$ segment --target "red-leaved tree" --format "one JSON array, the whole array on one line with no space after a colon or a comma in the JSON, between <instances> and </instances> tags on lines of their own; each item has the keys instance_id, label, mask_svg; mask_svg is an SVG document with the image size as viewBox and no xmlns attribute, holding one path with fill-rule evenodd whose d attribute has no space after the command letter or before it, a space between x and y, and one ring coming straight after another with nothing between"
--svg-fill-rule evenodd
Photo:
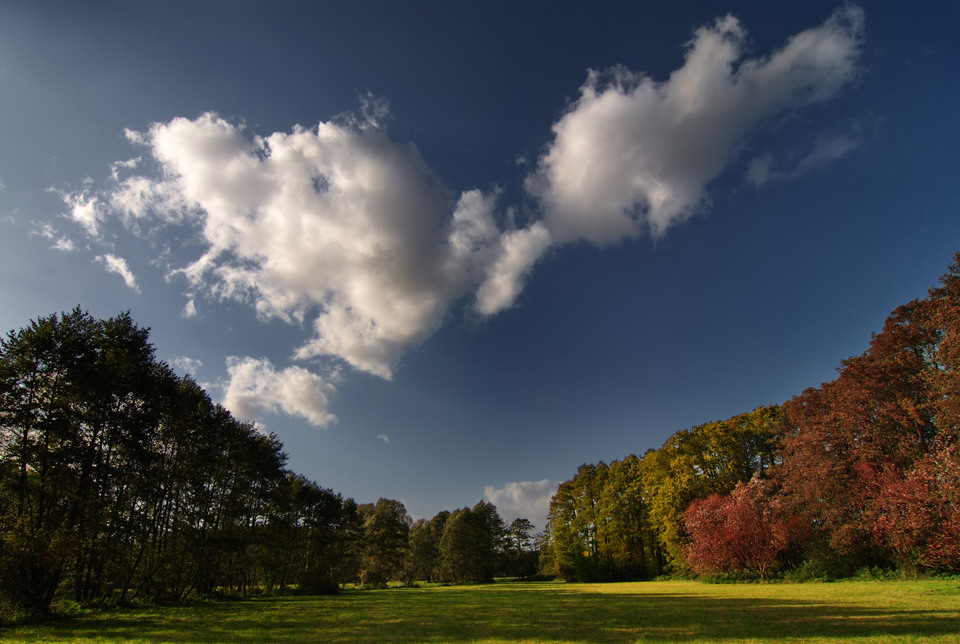
<instances>
[{"instance_id":1,"label":"red-leaved tree","mask_svg":"<svg viewBox=\"0 0 960 644\"><path fill-rule=\"evenodd\" d=\"M904 477L893 478L884 485L877 502L878 517L874 526L877 539L887 544L897 555L901 563L935 570L960 571L960 444L952 444L924 458Z\"/></svg>"},{"instance_id":2,"label":"red-leaved tree","mask_svg":"<svg viewBox=\"0 0 960 644\"><path fill-rule=\"evenodd\" d=\"M940 539L941 528L950 525L936 518L940 513L955 516L960 512L950 495L960 484L956 470L945 466L956 454L947 448L960 438L960 252L936 288L930 290L927 297L899 306L888 318L881 332L873 336L868 351L844 361L837 379L806 391L783 405L782 460L775 474L790 512L804 518L811 530L820 536L832 552L857 565L874 565L897 561L950 569L953 543Z\"/></svg>"},{"instance_id":3,"label":"red-leaved tree","mask_svg":"<svg viewBox=\"0 0 960 644\"><path fill-rule=\"evenodd\" d=\"M790 527L780 514L779 501L766 493L764 482L755 476L750 482L738 484L729 496L712 495L708 498L694 501L685 513L685 526L691 541L687 548L687 561L697 574L740 571L756 572L764 580L779 564L781 555L789 545Z\"/></svg>"}]
</instances>

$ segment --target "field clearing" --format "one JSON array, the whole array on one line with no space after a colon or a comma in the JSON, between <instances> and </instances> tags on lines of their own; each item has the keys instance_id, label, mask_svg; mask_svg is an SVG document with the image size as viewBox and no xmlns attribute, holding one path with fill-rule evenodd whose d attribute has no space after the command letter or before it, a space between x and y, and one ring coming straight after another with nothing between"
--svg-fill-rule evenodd
<instances>
[{"instance_id":1,"label":"field clearing","mask_svg":"<svg viewBox=\"0 0 960 644\"><path fill-rule=\"evenodd\" d=\"M503 583L466 587L434 587L347 592L333 597L283 596L237 601L204 602L189 606L112 611L44 624L0 630L0 640L19 641L157 642L161 641L474 642L578 642L685 641L708 642L799 640L811 642L854 641L895 642L960 642L960 579L899 582L847 582L827 584L742 584L716 585L693 582L646 582L613 584Z\"/></svg>"}]
</instances>

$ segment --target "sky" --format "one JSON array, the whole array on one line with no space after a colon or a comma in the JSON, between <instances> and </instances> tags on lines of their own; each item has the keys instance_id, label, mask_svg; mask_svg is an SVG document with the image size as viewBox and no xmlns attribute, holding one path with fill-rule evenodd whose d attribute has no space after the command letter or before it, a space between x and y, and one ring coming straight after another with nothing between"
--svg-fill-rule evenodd
<instances>
[{"instance_id":1,"label":"sky","mask_svg":"<svg viewBox=\"0 0 960 644\"><path fill-rule=\"evenodd\" d=\"M126 311L150 332L158 357L202 384L214 400L284 442L290 469L361 503L397 498L416 519L490 500L506 520L523 515L543 529L550 495L582 465L656 450L675 431L777 403L833 378L842 359L863 352L890 310L927 292L960 248L960 4L953 2L679 2L449 0L69 2L0 0L0 329L17 330L37 318L79 306L102 319Z\"/></svg>"}]
</instances>

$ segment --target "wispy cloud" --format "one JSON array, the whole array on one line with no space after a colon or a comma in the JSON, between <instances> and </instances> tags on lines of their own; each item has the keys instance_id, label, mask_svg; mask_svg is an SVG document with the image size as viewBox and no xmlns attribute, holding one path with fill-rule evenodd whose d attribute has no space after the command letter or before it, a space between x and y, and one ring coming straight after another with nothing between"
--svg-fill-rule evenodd
<instances>
[{"instance_id":1,"label":"wispy cloud","mask_svg":"<svg viewBox=\"0 0 960 644\"><path fill-rule=\"evenodd\" d=\"M141 292L134 275L128 266L126 260L120 257L110 254L106 254L95 257L96 261L105 265L106 269L110 272L120 275L128 287L136 292Z\"/></svg>"},{"instance_id":2,"label":"wispy cloud","mask_svg":"<svg viewBox=\"0 0 960 644\"><path fill-rule=\"evenodd\" d=\"M377 439L381 441L386 444L390 444L390 438L385 434L382 433L377 435Z\"/></svg>"},{"instance_id":3,"label":"wispy cloud","mask_svg":"<svg viewBox=\"0 0 960 644\"><path fill-rule=\"evenodd\" d=\"M756 187L760 187L772 181L792 180L837 160L859 148L863 143L864 135L862 129L856 125L844 133L831 132L817 136L807 154L796 162L777 164L772 154L766 154L752 160L748 166L746 174L746 181Z\"/></svg>"},{"instance_id":4,"label":"wispy cloud","mask_svg":"<svg viewBox=\"0 0 960 644\"><path fill-rule=\"evenodd\" d=\"M75 250L76 246L74 242L68 238L62 237L57 239L53 245L52 248L66 252L71 252Z\"/></svg>"},{"instance_id":5,"label":"wispy cloud","mask_svg":"<svg viewBox=\"0 0 960 644\"><path fill-rule=\"evenodd\" d=\"M35 229L31 234L45 238L54 242L51 248L67 252L73 251L76 247L74 242L65 236L62 236L51 224L47 223L42 225L39 229Z\"/></svg>"}]
</instances>

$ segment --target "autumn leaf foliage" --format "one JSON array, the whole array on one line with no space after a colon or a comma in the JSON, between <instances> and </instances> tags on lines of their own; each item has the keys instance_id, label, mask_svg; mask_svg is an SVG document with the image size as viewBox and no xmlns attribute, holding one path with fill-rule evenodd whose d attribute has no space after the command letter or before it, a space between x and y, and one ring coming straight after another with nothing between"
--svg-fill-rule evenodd
<instances>
[{"instance_id":1,"label":"autumn leaf foliage","mask_svg":"<svg viewBox=\"0 0 960 644\"><path fill-rule=\"evenodd\" d=\"M923 459L905 476L889 481L884 485L878 501L877 518L874 531L877 539L897 552L902 564L927 568L960 572L960 444L953 444Z\"/></svg>"},{"instance_id":2,"label":"autumn leaf foliage","mask_svg":"<svg viewBox=\"0 0 960 644\"><path fill-rule=\"evenodd\" d=\"M723 573L744 571L756 573L764 580L778 566L781 554L786 551L790 540L789 524L780 515L779 501L765 493L764 481L756 476L748 482L738 484L729 496L714 495L693 502L685 514L685 525L690 541L686 552L689 565L699 574Z\"/></svg>"},{"instance_id":3,"label":"autumn leaf foliage","mask_svg":"<svg viewBox=\"0 0 960 644\"><path fill-rule=\"evenodd\" d=\"M957 449L960 420L960 252L937 288L930 289L928 296L898 307L888 318L881 332L873 337L867 352L844 361L836 380L808 390L783 405L785 425L782 441L782 463L775 474L782 486L783 499L792 513L802 517L835 554L859 565L905 565L933 570L960 571L960 471Z\"/></svg>"}]
</instances>

